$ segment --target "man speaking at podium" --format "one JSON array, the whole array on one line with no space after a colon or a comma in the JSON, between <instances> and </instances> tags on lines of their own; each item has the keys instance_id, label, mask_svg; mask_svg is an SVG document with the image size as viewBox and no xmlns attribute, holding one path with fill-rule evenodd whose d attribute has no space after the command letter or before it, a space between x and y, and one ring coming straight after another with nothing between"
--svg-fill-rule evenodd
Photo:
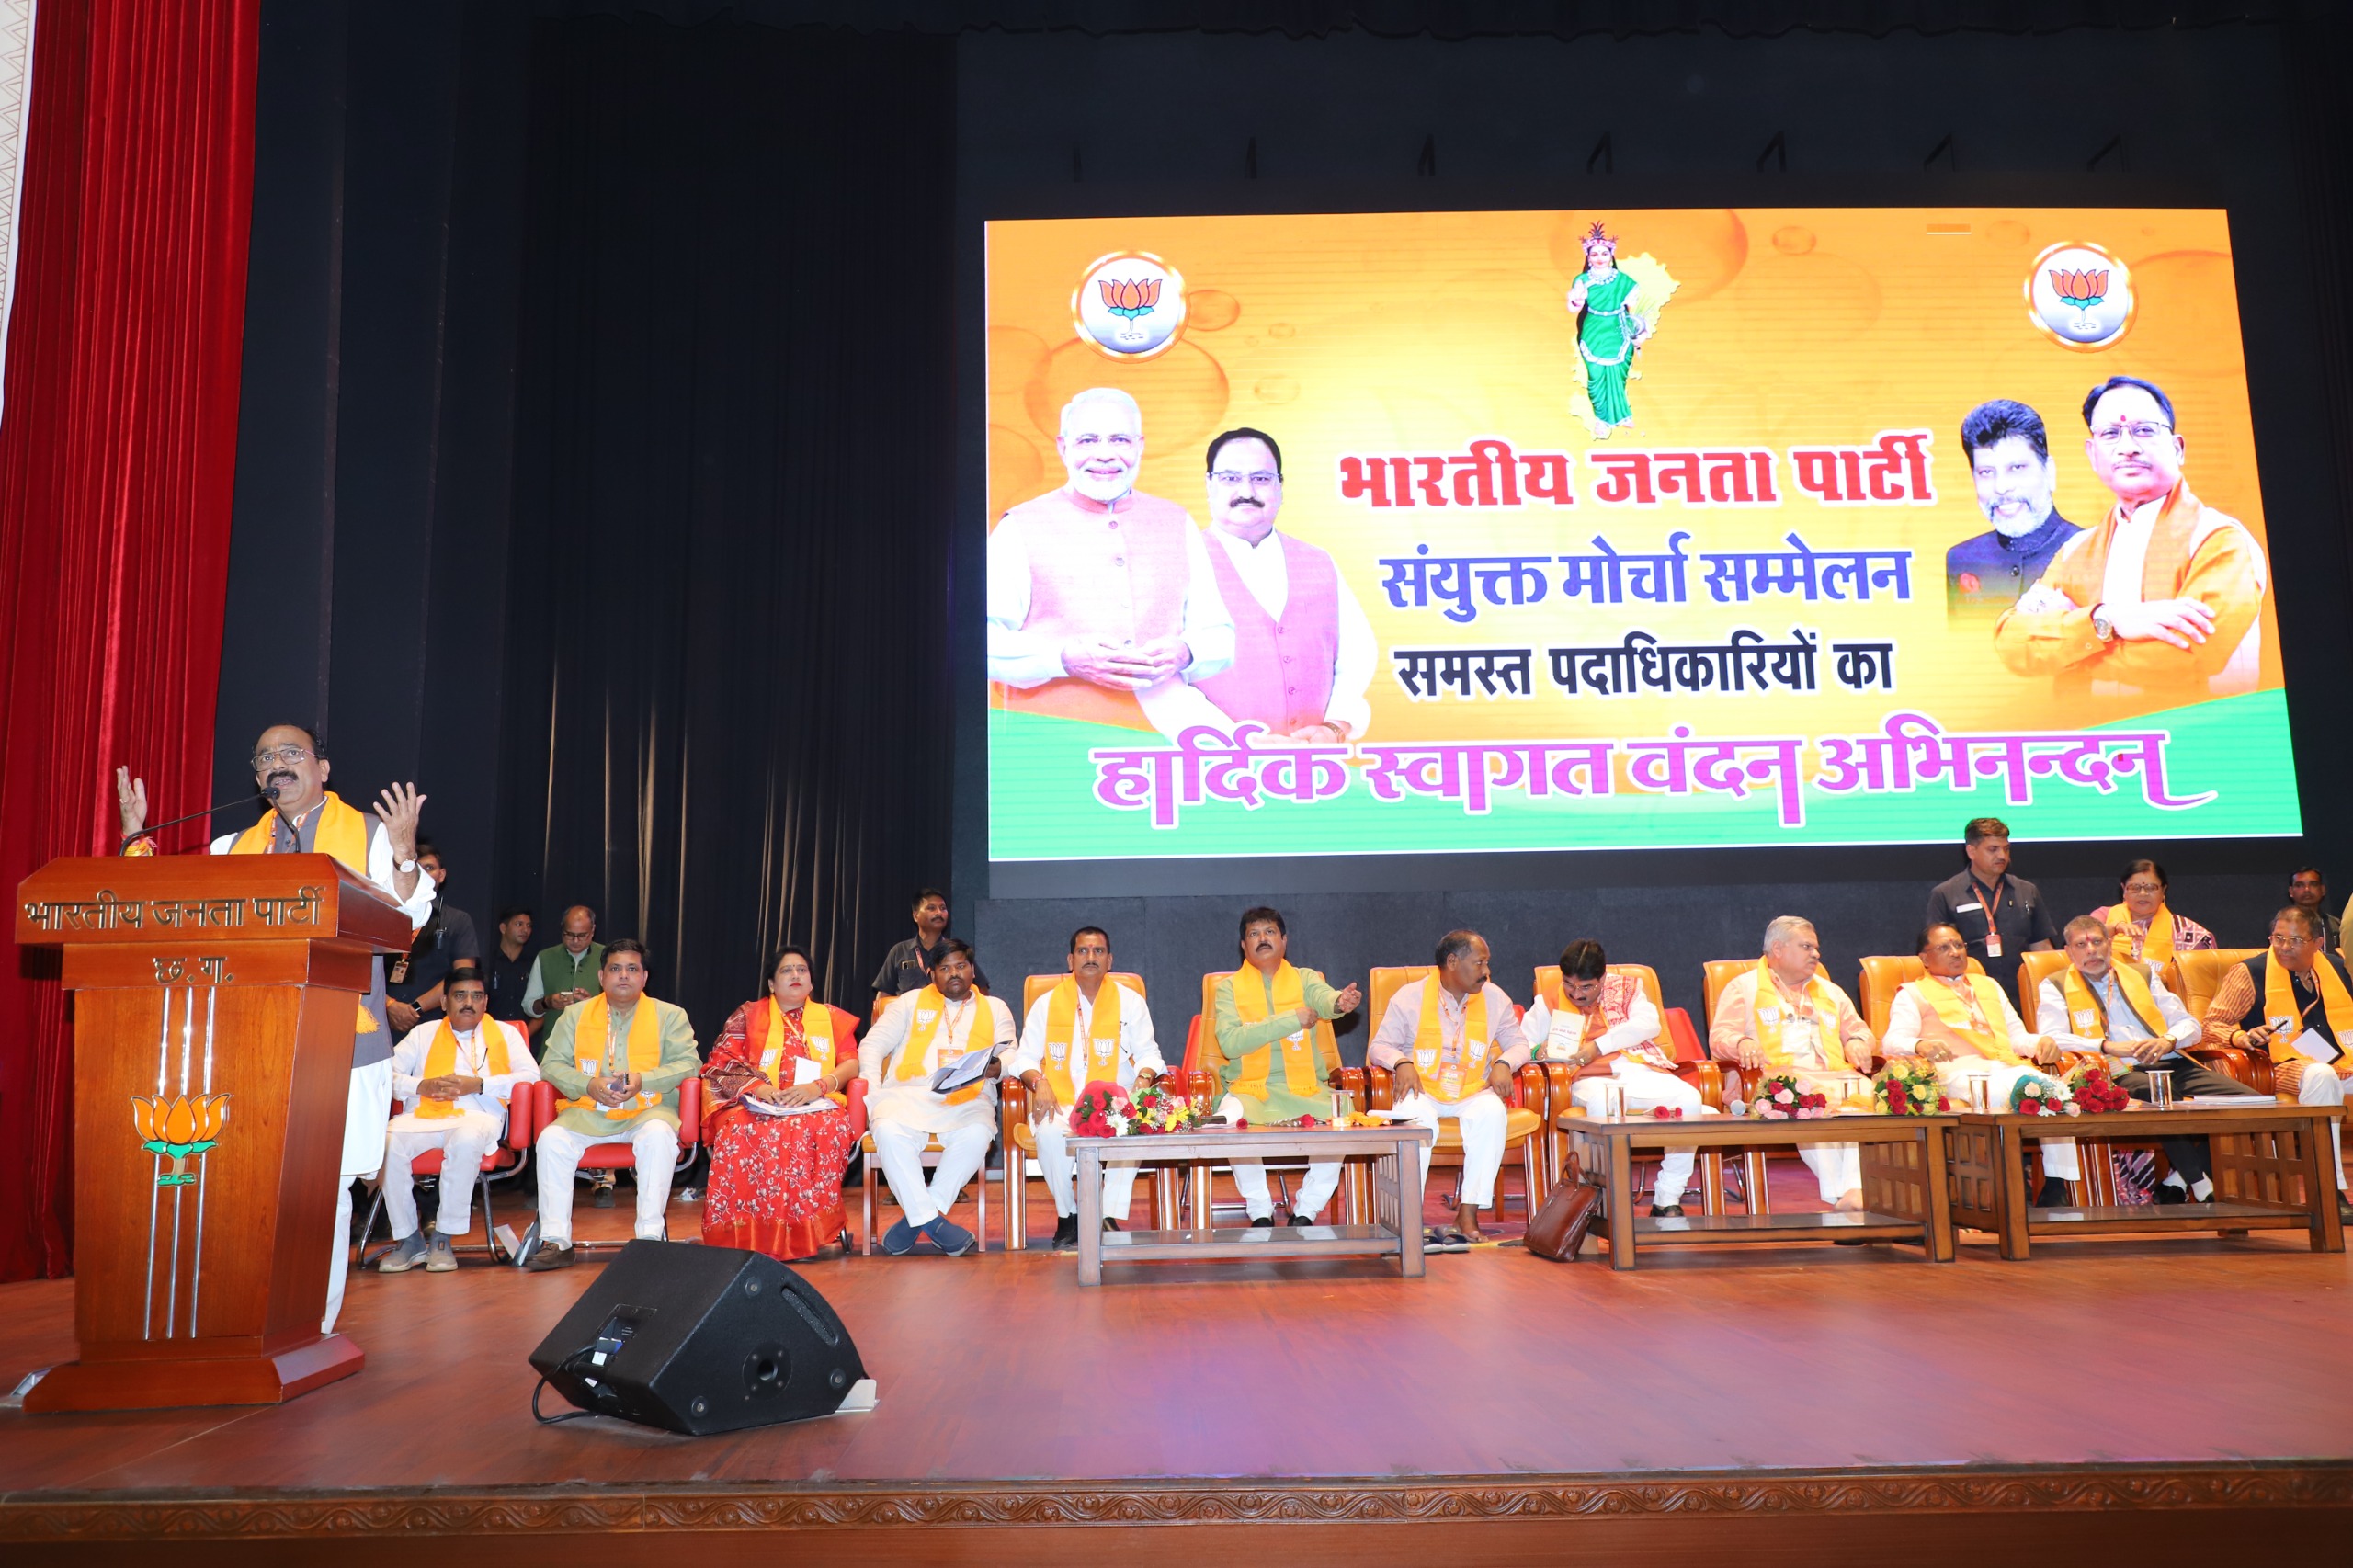
<instances>
[{"instance_id":1,"label":"man speaking at podium","mask_svg":"<svg viewBox=\"0 0 2353 1568\"><path fill-rule=\"evenodd\" d=\"M325 788L331 768L322 739L299 725L277 725L264 731L250 759L259 793L271 802L253 826L212 840L213 854L327 853L384 891L419 929L430 916L435 884L419 873L415 848L419 812L426 799L410 784L396 784L381 791L372 817L347 805ZM372 960L369 988L358 1011L342 1157L339 1197L322 1333L333 1332L342 1304L348 1257L352 1179L378 1172L384 1158L391 1108L392 1038L385 1014L385 963L381 954ZM154 840L142 837L149 809L143 782L119 767L117 780L121 820L129 854L154 854Z\"/></svg>"}]
</instances>

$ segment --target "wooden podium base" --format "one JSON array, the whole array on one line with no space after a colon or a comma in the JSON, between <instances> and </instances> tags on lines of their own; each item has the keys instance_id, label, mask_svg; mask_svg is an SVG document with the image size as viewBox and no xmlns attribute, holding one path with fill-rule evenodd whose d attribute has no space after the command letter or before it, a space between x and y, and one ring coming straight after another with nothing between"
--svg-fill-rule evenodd
<instances>
[{"instance_id":1,"label":"wooden podium base","mask_svg":"<svg viewBox=\"0 0 2353 1568\"><path fill-rule=\"evenodd\" d=\"M24 1396L23 1409L28 1413L74 1412L197 1406L279 1403L362 1370L365 1355L356 1344L339 1335L328 1335L312 1343L271 1356L187 1361L154 1360L64 1363L50 1369Z\"/></svg>"}]
</instances>

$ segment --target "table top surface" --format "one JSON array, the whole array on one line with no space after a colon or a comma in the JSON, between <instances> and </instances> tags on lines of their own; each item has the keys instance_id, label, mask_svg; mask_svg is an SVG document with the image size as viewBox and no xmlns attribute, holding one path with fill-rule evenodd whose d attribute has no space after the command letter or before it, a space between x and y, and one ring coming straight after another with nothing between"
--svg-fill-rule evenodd
<instances>
[{"instance_id":1,"label":"table top surface","mask_svg":"<svg viewBox=\"0 0 2353 1568\"><path fill-rule=\"evenodd\" d=\"M1638 1115L1620 1120L1606 1120L1566 1113L1557 1119L1561 1129L1584 1136L1642 1142L1663 1142L1736 1144L1900 1141L1923 1137L1923 1129L1956 1119L1949 1116L1901 1116L1869 1114L1839 1114L1816 1118L1766 1119L1723 1115L1660 1119Z\"/></svg>"},{"instance_id":2,"label":"table top surface","mask_svg":"<svg viewBox=\"0 0 2353 1568\"><path fill-rule=\"evenodd\" d=\"M2065 1135L2096 1137L2131 1132L2180 1132L2186 1121L2275 1123L2342 1118L2342 1107L2302 1104L2250 1096L2240 1105L2181 1104L2160 1109L2137 1103L2130 1108L2115 1112L2070 1116L2044 1116L2018 1111L1959 1112L1951 1119L1972 1125L1998 1124L2034 1128L2065 1129Z\"/></svg>"},{"instance_id":3,"label":"table top surface","mask_svg":"<svg viewBox=\"0 0 2353 1568\"><path fill-rule=\"evenodd\" d=\"M1433 1142L1435 1135L1427 1129L1406 1121L1363 1128L1255 1126L1244 1130L1223 1127L1160 1134L1073 1136L1067 1141L1072 1150L1093 1149L1102 1153L1116 1151L1135 1158L1166 1160L1223 1156L1234 1153L1280 1153L1302 1149L1330 1153L1393 1153L1402 1145Z\"/></svg>"}]
</instances>

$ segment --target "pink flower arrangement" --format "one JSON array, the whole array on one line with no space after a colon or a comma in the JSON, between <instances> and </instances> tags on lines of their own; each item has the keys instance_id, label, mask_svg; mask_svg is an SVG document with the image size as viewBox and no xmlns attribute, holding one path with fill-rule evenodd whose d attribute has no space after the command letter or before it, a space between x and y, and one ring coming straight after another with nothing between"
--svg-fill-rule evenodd
<instances>
[{"instance_id":1,"label":"pink flower arrangement","mask_svg":"<svg viewBox=\"0 0 2353 1568\"><path fill-rule=\"evenodd\" d=\"M1078 1095L1069 1115L1072 1131L1080 1136L1114 1136L1124 1131L1132 1108L1128 1094L1116 1083L1097 1081L1089 1084Z\"/></svg>"},{"instance_id":2,"label":"pink flower arrangement","mask_svg":"<svg viewBox=\"0 0 2353 1568\"><path fill-rule=\"evenodd\" d=\"M1766 1078L1758 1086L1750 1103L1750 1116L1765 1119L1798 1119L1821 1118L1830 1114L1826 1095L1804 1090L1793 1075L1783 1074Z\"/></svg>"}]
</instances>

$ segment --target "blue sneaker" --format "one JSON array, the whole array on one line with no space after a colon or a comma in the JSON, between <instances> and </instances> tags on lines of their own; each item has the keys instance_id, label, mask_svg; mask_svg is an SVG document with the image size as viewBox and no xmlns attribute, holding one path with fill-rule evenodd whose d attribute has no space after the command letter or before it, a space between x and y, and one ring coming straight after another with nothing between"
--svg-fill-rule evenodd
<instances>
[{"instance_id":1,"label":"blue sneaker","mask_svg":"<svg viewBox=\"0 0 2353 1568\"><path fill-rule=\"evenodd\" d=\"M903 1215L898 1221L886 1231L881 1239L881 1244L884 1251L891 1256L903 1256L912 1252L915 1244L916 1233Z\"/></svg>"},{"instance_id":2,"label":"blue sneaker","mask_svg":"<svg viewBox=\"0 0 2353 1568\"><path fill-rule=\"evenodd\" d=\"M930 1238L940 1252L949 1256L959 1256L972 1250L977 1244L977 1237L970 1231L955 1224L941 1215L923 1228L923 1233Z\"/></svg>"}]
</instances>

